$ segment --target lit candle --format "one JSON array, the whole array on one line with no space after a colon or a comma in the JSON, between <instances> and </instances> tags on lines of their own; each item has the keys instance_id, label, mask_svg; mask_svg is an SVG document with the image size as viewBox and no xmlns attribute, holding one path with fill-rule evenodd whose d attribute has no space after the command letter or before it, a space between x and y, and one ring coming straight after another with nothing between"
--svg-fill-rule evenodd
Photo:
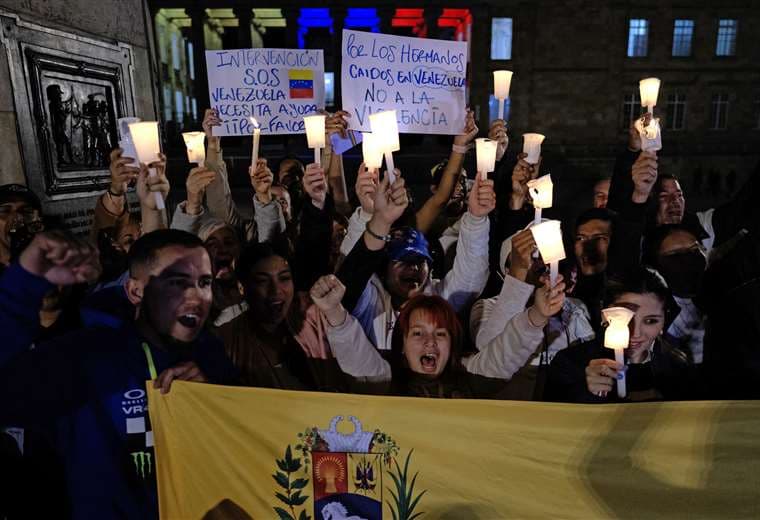
<instances>
[{"instance_id":1,"label":"lit candle","mask_svg":"<svg viewBox=\"0 0 760 520\"><path fill-rule=\"evenodd\" d=\"M534 223L539 224L541 220L542 209L551 207L553 202L553 184L551 180L551 176L548 174L538 178L527 182L527 186L533 202L535 214L534 217Z\"/></svg>"},{"instance_id":2,"label":"lit candle","mask_svg":"<svg viewBox=\"0 0 760 520\"><path fill-rule=\"evenodd\" d=\"M140 122L129 124L129 129L135 149L137 153L137 159L142 163L147 165L160 159L158 154L160 153L160 142L157 122L153 121L149 122ZM164 201L160 192L153 192L158 211L165 209ZM154 168L149 168L149 176L156 177L156 172Z\"/></svg>"},{"instance_id":3,"label":"lit candle","mask_svg":"<svg viewBox=\"0 0 760 520\"><path fill-rule=\"evenodd\" d=\"M395 182L395 169L392 152L400 150L399 134L395 110L378 112L369 116L369 119L372 133L377 136L382 150L384 154L390 183Z\"/></svg>"},{"instance_id":4,"label":"lit candle","mask_svg":"<svg viewBox=\"0 0 760 520\"><path fill-rule=\"evenodd\" d=\"M308 147L314 149L314 163L321 166L320 150L325 147L325 125L326 115L313 115L304 117L304 121L307 137Z\"/></svg>"},{"instance_id":5,"label":"lit candle","mask_svg":"<svg viewBox=\"0 0 760 520\"><path fill-rule=\"evenodd\" d=\"M362 132L362 149L363 159L365 166L368 170L373 170L381 168L383 159L383 151L376 135L369 132Z\"/></svg>"},{"instance_id":6,"label":"lit candle","mask_svg":"<svg viewBox=\"0 0 760 520\"><path fill-rule=\"evenodd\" d=\"M652 77L641 80L639 84L640 88L640 97L642 106L646 107L647 113L652 114L654 107L657 103L657 102L661 81L657 78Z\"/></svg>"},{"instance_id":7,"label":"lit candle","mask_svg":"<svg viewBox=\"0 0 760 520\"><path fill-rule=\"evenodd\" d=\"M497 146L498 142L497 141L485 138L479 138L475 140L476 142L476 152L477 172L482 181L487 179L487 173L494 171L495 167Z\"/></svg>"},{"instance_id":8,"label":"lit candle","mask_svg":"<svg viewBox=\"0 0 760 520\"><path fill-rule=\"evenodd\" d=\"M527 133L523 135L524 140L523 153L527 154L526 161L531 164L537 164L541 155L541 145L545 138L544 135L536 133Z\"/></svg>"},{"instance_id":9,"label":"lit candle","mask_svg":"<svg viewBox=\"0 0 760 520\"><path fill-rule=\"evenodd\" d=\"M610 307L601 311L607 324L604 339L604 346L608 348L614 349L616 362L623 366L625 365L624 354L624 349L628 347L629 343L629 330L628 325L635 313L630 309L622 307ZM626 397L626 389L625 372L621 371L621 377L617 381L617 393L620 398Z\"/></svg>"},{"instance_id":10,"label":"lit candle","mask_svg":"<svg viewBox=\"0 0 760 520\"><path fill-rule=\"evenodd\" d=\"M493 72L494 82L494 96L498 101L498 118L504 120L504 111L505 101L509 96L509 94L513 72L505 70L498 70Z\"/></svg>"},{"instance_id":11,"label":"lit candle","mask_svg":"<svg viewBox=\"0 0 760 520\"><path fill-rule=\"evenodd\" d=\"M188 158L189 163L195 163L199 166L203 166L205 162L205 132L195 131L197 132L184 132L182 135L186 145Z\"/></svg>"},{"instance_id":12,"label":"lit candle","mask_svg":"<svg viewBox=\"0 0 760 520\"><path fill-rule=\"evenodd\" d=\"M260 125L255 118L251 116L249 120L253 128L252 135L252 147L251 164L252 172L255 173L257 167L257 163L259 154L260 130Z\"/></svg>"},{"instance_id":13,"label":"lit candle","mask_svg":"<svg viewBox=\"0 0 760 520\"><path fill-rule=\"evenodd\" d=\"M566 257L562 239L561 222L557 220L548 220L539 224L531 226L530 229L542 258L544 262L550 265L550 285L553 287L556 283L558 275L558 262Z\"/></svg>"}]
</instances>

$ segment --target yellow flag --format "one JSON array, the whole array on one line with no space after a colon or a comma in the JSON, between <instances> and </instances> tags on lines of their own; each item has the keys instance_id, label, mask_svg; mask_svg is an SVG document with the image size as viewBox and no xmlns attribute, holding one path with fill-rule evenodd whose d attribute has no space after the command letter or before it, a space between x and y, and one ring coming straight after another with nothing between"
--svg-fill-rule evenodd
<instances>
[{"instance_id":1,"label":"yellow flag","mask_svg":"<svg viewBox=\"0 0 760 520\"><path fill-rule=\"evenodd\" d=\"M149 407L155 438L161 519L410 520L414 519L601 518L760 518L760 402L684 402L617 405L576 405L503 401L399 398L241 388L174 382L170 394L162 395L148 384Z\"/></svg>"}]
</instances>

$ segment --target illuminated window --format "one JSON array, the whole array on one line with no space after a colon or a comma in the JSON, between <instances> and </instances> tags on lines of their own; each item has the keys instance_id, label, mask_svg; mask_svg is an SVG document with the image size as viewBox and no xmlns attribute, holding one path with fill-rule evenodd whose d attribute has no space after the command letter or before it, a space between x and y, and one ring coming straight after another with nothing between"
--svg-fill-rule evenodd
<instances>
[{"instance_id":1,"label":"illuminated window","mask_svg":"<svg viewBox=\"0 0 760 520\"><path fill-rule=\"evenodd\" d=\"M197 102L196 98L193 97L191 103L193 119L197 121L198 119L198 113Z\"/></svg>"},{"instance_id":2,"label":"illuminated window","mask_svg":"<svg viewBox=\"0 0 760 520\"><path fill-rule=\"evenodd\" d=\"M301 8L298 20L298 31L297 35L299 48L306 48L306 36L310 29L315 28L320 28L327 29L332 36L333 32L333 21L331 17L329 8Z\"/></svg>"},{"instance_id":3,"label":"illuminated window","mask_svg":"<svg viewBox=\"0 0 760 520\"><path fill-rule=\"evenodd\" d=\"M375 32L376 33L380 31L380 19L375 8L349 8L344 22L344 26L349 29L367 29L371 32Z\"/></svg>"},{"instance_id":4,"label":"illuminated window","mask_svg":"<svg viewBox=\"0 0 760 520\"><path fill-rule=\"evenodd\" d=\"M173 120L172 99L171 90L168 86L164 86L163 90L164 112L164 117L166 121Z\"/></svg>"},{"instance_id":5,"label":"illuminated window","mask_svg":"<svg viewBox=\"0 0 760 520\"><path fill-rule=\"evenodd\" d=\"M195 78L194 61L193 50L193 46L192 42L187 41L187 62L189 67L189 71L190 77L193 81Z\"/></svg>"},{"instance_id":6,"label":"illuminated window","mask_svg":"<svg viewBox=\"0 0 760 520\"><path fill-rule=\"evenodd\" d=\"M175 102L176 116L176 120L179 121L182 119L184 111L184 97L181 91L177 90L175 93Z\"/></svg>"},{"instance_id":7,"label":"illuminated window","mask_svg":"<svg viewBox=\"0 0 760 520\"><path fill-rule=\"evenodd\" d=\"M415 36L424 38L427 37L427 26L424 17L424 9L413 8L405 8L401 9L396 9L395 14L391 22L391 26L396 29L406 29L406 31L396 31L403 34L407 32L411 36Z\"/></svg>"},{"instance_id":8,"label":"illuminated window","mask_svg":"<svg viewBox=\"0 0 760 520\"><path fill-rule=\"evenodd\" d=\"M456 41L469 41L471 35L472 17L469 9L452 9L444 8L438 20L437 24L441 29L439 39L448 39Z\"/></svg>"},{"instance_id":9,"label":"illuminated window","mask_svg":"<svg viewBox=\"0 0 760 520\"><path fill-rule=\"evenodd\" d=\"M675 20L673 34L673 39L672 56L677 57L687 57L691 55L692 49L692 42L694 26L694 20Z\"/></svg>"},{"instance_id":10,"label":"illuminated window","mask_svg":"<svg viewBox=\"0 0 760 520\"><path fill-rule=\"evenodd\" d=\"M710 119L710 129L727 129L727 114L729 101L727 93L717 93L712 96Z\"/></svg>"},{"instance_id":11,"label":"illuminated window","mask_svg":"<svg viewBox=\"0 0 760 520\"><path fill-rule=\"evenodd\" d=\"M491 32L491 60L510 60L512 57L512 40L513 22L512 18L493 18Z\"/></svg>"},{"instance_id":12,"label":"illuminated window","mask_svg":"<svg viewBox=\"0 0 760 520\"><path fill-rule=\"evenodd\" d=\"M334 72L324 72L325 94L325 106L334 106Z\"/></svg>"},{"instance_id":13,"label":"illuminated window","mask_svg":"<svg viewBox=\"0 0 760 520\"><path fill-rule=\"evenodd\" d=\"M621 127L624 129L628 129L632 121L638 119L641 115L641 111L642 111L640 95L637 91L633 93L627 93L623 95L622 114L622 118Z\"/></svg>"},{"instance_id":14,"label":"illuminated window","mask_svg":"<svg viewBox=\"0 0 760 520\"><path fill-rule=\"evenodd\" d=\"M629 22L628 45L627 54L628 57L643 57L647 56L648 40L648 20L644 19L630 19Z\"/></svg>"},{"instance_id":15,"label":"illuminated window","mask_svg":"<svg viewBox=\"0 0 760 520\"><path fill-rule=\"evenodd\" d=\"M180 70L181 66L180 65L180 58L178 48L178 37L177 33L171 32L171 53L173 68L176 70Z\"/></svg>"},{"instance_id":16,"label":"illuminated window","mask_svg":"<svg viewBox=\"0 0 760 520\"><path fill-rule=\"evenodd\" d=\"M736 52L736 41L738 24L738 20L732 19L721 19L719 22L718 33L716 45L716 56L734 56Z\"/></svg>"},{"instance_id":17,"label":"illuminated window","mask_svg":"<svg viewBox=\"0 0 760 520\"><path fill-rule=\"evenodd\" d=\"M686 94L676 92L667 96L667 115L666 128L672 130L682 130L685 126Z\"/></svg>"}]
</instances>

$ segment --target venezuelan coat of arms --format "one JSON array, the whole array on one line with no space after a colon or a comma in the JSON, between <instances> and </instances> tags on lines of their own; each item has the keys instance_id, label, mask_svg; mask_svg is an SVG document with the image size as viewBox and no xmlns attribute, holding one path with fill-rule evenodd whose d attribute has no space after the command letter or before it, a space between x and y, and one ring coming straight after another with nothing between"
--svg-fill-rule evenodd
<instances>
[{"instance_id":1,"label":"venezuelan coat of arms","mask_svg":"<svg viewBox=\"0 0 760 520\"><path fill-rule=\"evenodd\" d=\"M283 458L276 460L277 470L272 476L278 487L274 494L278 502L273 508L280 520L383 520L383 508L386 504L393 520L413 520L425 514L418 508L425 491L415 491L417 473L411 475L409 469L412 451L408 452L402 464L398 463L400 450L393 438L377 429L366 432L358 418L351 416L347 417L353 428L351 434L338 431L343 416L335 416L326 429L312 427L298 434L296 443L286 446Z\"/></svg>"}]
</instances>

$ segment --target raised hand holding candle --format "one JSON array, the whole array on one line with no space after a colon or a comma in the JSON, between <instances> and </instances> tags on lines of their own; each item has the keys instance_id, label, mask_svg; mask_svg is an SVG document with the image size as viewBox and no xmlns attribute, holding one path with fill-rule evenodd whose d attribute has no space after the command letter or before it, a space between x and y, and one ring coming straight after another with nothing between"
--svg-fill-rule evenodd
<instances>
[{"instance_id":1,"label":"raised hand holding candle","mask_svg":"<svg viewBox=\"0 0 760 520\"><path fill-rule=\"evenodd\" d=\"M203 166L205 159L205 133L198 131L196 132L186 132L182 133L183 138L186 145L189 163L195 163L199 166Z\"/></svg>"},{"instance_id":2,"label":"raised hand holding candle","mask_svg":"<svg viewBox=\"0 0 760 520\"><path fill-rule=\"evenodd\" d=\"M553 185L550 174L548 174L538 178L527 182L527 186L532 199L535 211L534 224L540 224L541 220L542 209L551 207L553 202Z\"/></svg>"},{"instance_id":3,"label":"raised hand holding candle","mask_svg":"<svg viewBox=\"0 0 760 520\"><path fill-rule=\"evenodd\" d=\"M523 153L527 154L526 161L531 164L537 164L541 155L541 145L545 138L544 135L536 133L527 133L523 135L524 140Z\"/></svg>"},{"instance_id":4,"label":"raised hand holding candle","mask_svg":"<svg viewBox=\"0 0 760 520\"><path fill-rule=\"evenodd\" d=\"M497 146L499 142L486 138L479 138L475 140L476 144L476 151L477 173L480 177L482 181L487 179L487 174L494 171L495 167Z\"/></svg>"},{"instance_id":5,"label":"raised hand holding candle","mask_svg":"<svg viewBox=\"0 0 760 520\"><path fill-rule=\"evenodd\" d=\"M642 106L646 107L646 110L650 120L648 124L644 126L646 121L644 117L640 118L635 125L641 137L641 145L642 151L657 151L662 149L662 142L659 121L653 114L654 107L656 106L661 82L658 78L651 77L640 81L640 94Z\"/></svg>"},{"instance_id":6,"label":"raised hand holding candle","mask_svg":"<svg viewBox=\"0 0 760 520\"><path fill-rule=\"evenodd\" d=\"M380 169L382 167L383 155L383 151L376 135L368 132L362 132L362 149L363 159L365 166L368 170Z\"/></svg>"},{"instance_id":7,"label":"raised hand holding candle","mask_svg":"<svg viewBox=\"0 0 760 520\"><path fill-rule=\"evenodd\" d=\"M601 311L608 326L605 331L604 344L605 347L614 349L616 362L625 367L624 353L624 349L628 347L629 341L629 330L628 325L635 313L630 309L622 307L610 307ZM626 397L626 389L625 372L623 371L617 382L617 393L620 398Z\"/></svg>"},{"instance_id":8,"label":"raised hand holding candle","mask_svg":"<svg viewBox=\"0 0 760 520\"><path fill-rule=\"evenodd\" d=\"M308 147L314 149L314 163L321 167L321 162L320 153L321 149L325 147L325 125L326 115L313 115L304 117L304 121L307 137Z\"/></svg>"},{"instance_id":9,"label":"raised hand holding candle","mask_svg":"<svg viewBox=\"0 0 760 520\"><path fill-rule=\"evenodd\" d=\"M509 96L509 94L513 72L505 70L498 70L493 72L494 82L494 96L498 101L498 118L504 120L504 111L505 101Z\"/></svg>"},{"instance_id":10,"label":"raised hand holding candle","mask_svg":"<svg viewBox=\"0 0 760 520\"><path fill-rule=\"evenodd\" d=\"M544 262L550 265L550 285L553 287L556 283L558 275L558 262L566 257L562 239L561 222L557 220L548 220L539 224L531 226L530 229L542 258Z\"/></svg>"},{"instance_id":11,"label":"raised hand holding candle","mask_svg":"<svg viewBox=\"0 0 760 520\"><path fill-rule=\"evenodd\" d=\"M369 116L370 126L373 134L376 135L384 154L390 183L395 182L395 169L392 152L400 150L398 126L395 109L387 111L378 112Z\"/></svg>"},{"instance_id":12,"label":"raised hand holding candle","mask_svg":"<svg viewBox=\"0 0 760 520\"><path fill-rule=\"evenodd\" d=\"M259 154L260 134L260 125L254 117L249 117L249 120L253 128L252 137L252 145L251 166L253 171L255 171L258 159Z\"/></svg>"},{"instance_id":13,"label":"raised hand holding candle","mask_svg":"<svg viewBox=\"0 0 760 520\"><path fill-rule=\"evenodd\" d=\"M159 155L160 151L160 144L157 121L139 122L129 124L129 131L137 153L137 159L142 163L147 165L160 159ZM154 192L155 201L158 210L164 210L165 206L163 198L159 192ZM155 168L149 168L149 176L154 177L156 174Z\"/></svg>"}]
</instances>

